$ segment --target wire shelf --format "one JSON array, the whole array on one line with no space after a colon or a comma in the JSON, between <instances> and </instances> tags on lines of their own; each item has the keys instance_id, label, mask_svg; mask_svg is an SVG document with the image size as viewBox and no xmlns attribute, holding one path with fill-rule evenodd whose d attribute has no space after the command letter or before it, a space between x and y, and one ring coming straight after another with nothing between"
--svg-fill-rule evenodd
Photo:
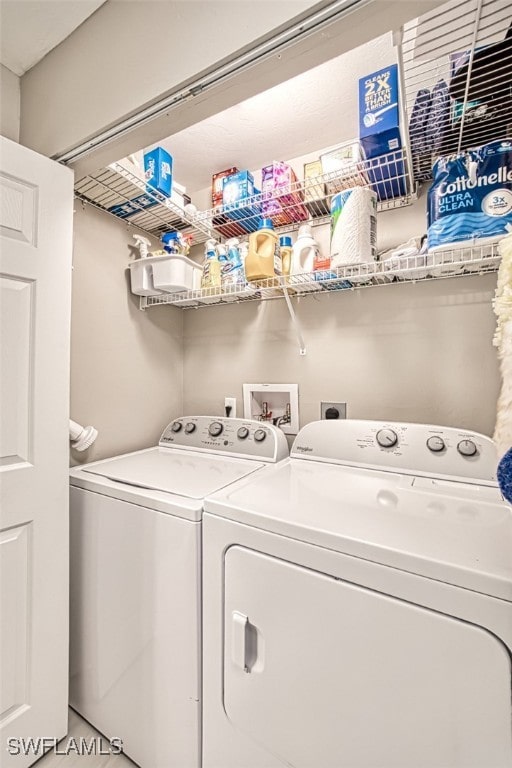
<instances>
[{"instance_id":1,"label":"wire shelf","mask_svg":"<svg viewBox=\"0 0 512 768\"><path fill-rule=\"evenodd\" d=\"M327 271L299 274L286 277L277 277L247 285L242 289L232 286L221 288L207 288L141 298L141 308L159 305L172 305L186 309L258 300L262 301L282 298L287 294L293 296L309 296L331 291L355 290L360 288L402 282L407 283L467 275L474 275L497 271L500 261L497 244L489 244L433 252L422 255L390 258L385 260L337 267Z\"/></svg>"},{"instance_id":2,"label":"wire shelf","mask_svg":"<svg viewBox=\"0 0 512 768\"><path fill-rule=\"evenodd\" d=\"M131 170L122 162L115 162L106 168L82 178L75 183L75 195L83 201L126 221L152 235L159 237L162 233L175 230L192 235L194 244L204 242L215 234L206 222L194 215L189 213L175 201L147 185L146 181Z\"/></svg>"},{"instance_id":3,"label":"wire shelf","mask_svg":"<svg viewBox=\"0 0 512 768\"><path fill-rule=\"evenodd\" d=\"M450 1L404 26L401 45L399 49L399 64L404 74L405 90L405 108L408 115L413 177L416 182L432 178L432 166L437 157L463 152L496 140L510 138L512 126L512 6L509 0L450 0Z\"/></svg>"},{"instance_id":4,"label":"wire shelf","mask_svg":"<svg viewBox=\"0 0 512 768\"><path fill-rule=\"evenodd\" d=\"M302 223L308 222L313 225L328 224L330 220L330 202L333 194L355 186L371 187L377 192L378 210L388 210L410 205L416 197L412 192L409 170L404 149L374 159L347 163L343 170L323 174L290 184L287 188L274 195L258 194L244 200L242 205L227 208L219 207L190 214L171 199L164 196L156 189L148 189L146 182L121 161L77 181L75 185L75 196L85 202L116 216L156 237L170 230L177 230L193 236L193 244L201 244L211 237L222 239L244 236L257 229L262 217L271 218L276 229L282 233L293 231Z\"/></svg>"},{"instance_id":5,"label":"wire shelf","mask_svg":"<svg viewBox=\"0 0 512 768\"><path fill-rule=\"evenodd\" d=\"M244 236L257 229L261 218L270 218L276 230L281 233L292 231L305 222L315 225L330 223L331 197L338 192L358 186L373 188L376 192L378 210L388 210L410 205L415 198L411 184L408 164L405 151L401 149L373 159L347 162L343 169L326 173L291 183L272 194L261 193L228 206L220 206L197 213L196 221L204 227L213 228L221 239Z\"/></svg>"}]
</instances>

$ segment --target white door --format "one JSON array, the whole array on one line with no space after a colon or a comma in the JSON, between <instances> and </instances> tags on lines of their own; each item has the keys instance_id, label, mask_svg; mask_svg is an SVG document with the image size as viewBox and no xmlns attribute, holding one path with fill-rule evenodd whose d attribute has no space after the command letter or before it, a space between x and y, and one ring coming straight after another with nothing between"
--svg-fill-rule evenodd
<instances>
[{"instance_id":1,"label":"white door","mask_svg":"<svg viewBox=\"0 0 512 768\"><path fill-rule=\"evenodd\" d=\"M511 662L506 648L495 636L481 628L459 620L236 545L228 550L225 557L225 642L223 706L230 724L288 767L305 768L502 768L512 765L511 718ZM238 766L244 765L244 754L239 754Z\"/></svg>"},{"instance_id":2,"label":"white door","mask_svg":"<svg viewBox=\"0 0 512 768\"><path fill-rule=\"evenodd\" d=\"M37 759L32 748L26 756L13 754L25 751L21 739L65 736L67 729L68 662L68 463L70 295L72 240L73 177L71 170L0 136L0 367L0 473L1 495L0 530L0 653L1 657L0 728L1 766L23 768Z\"/></svg>"}]
</instances>

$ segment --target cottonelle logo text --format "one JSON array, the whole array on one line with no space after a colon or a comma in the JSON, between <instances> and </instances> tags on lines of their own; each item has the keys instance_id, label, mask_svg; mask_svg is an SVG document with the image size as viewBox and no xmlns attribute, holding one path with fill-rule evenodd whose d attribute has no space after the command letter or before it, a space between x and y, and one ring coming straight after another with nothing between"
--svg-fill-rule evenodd
<instances>
[{"instance_id":1,"label":"cottonelle logo text","mask_svg":"<svg viewBox=\"0 0 512 768\"><path fill-rule=\"evenodd\" d=\"M509 170L506 166L500 166L498 171L487 175L483 175L473 179L463 176L458 177L449 183L445 182L441 183L439 189L438 193L440 197L450 194L465 192L480 187L485 187L491 185L512 183L512 169Z\"/></svg>"},{"instance_id":2,"label":"cottonelle logo text","mask_svg":"<svg viewBox=\"0 0 512 768\"><path fill-rule=\"evenodd\" d=\"M123 753L123 741L117 737L106 739L100 736L88 738L84 737L71 737L60 740L55 737L10 737L7 742L7 751L10 756L29 756L40 757L52 749L55 755L67 756L71 755L84 756L118 755Z\"/></svg>"}]
</instances>

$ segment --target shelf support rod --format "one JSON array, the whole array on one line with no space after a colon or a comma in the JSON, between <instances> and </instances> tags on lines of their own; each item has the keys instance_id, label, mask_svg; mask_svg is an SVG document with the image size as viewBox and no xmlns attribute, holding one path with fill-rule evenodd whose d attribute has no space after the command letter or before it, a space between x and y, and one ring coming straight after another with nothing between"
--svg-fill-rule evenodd
<instances>
[{"instance_id":1,"label":"shelf support rod","mask_svg":"<svg viewBox=\"0 0 512 768\"><path fill-rule=\"evenodd\" d=\"M299 354L302 356L306 355L306 349L300 325L289 296L288 290L286 286L283 286L283 293L290 316L291 319L296 332L298 343L299 341Z\"/></svg>"}]
</instances>

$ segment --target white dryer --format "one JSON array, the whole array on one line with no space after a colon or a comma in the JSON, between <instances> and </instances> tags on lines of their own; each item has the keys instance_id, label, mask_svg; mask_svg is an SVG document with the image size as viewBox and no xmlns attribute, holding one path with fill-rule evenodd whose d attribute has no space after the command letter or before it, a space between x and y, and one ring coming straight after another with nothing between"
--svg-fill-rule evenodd
<instances>
[{"instance_id":1,"label":"white dryer","mask_svg":"<svg viewBox=\"0 0 512 768\"><path fill-rule=\"evenodd\" d=\"M85 465L70 471L71 579L70 704L105 736L122 738L125 753L143 768L199 768L201 761L201 523L204 497L289 455L284 433L273 426L247 420L201 417L180 418L168 425L156 447Z\"/></svg>"},{"instance_id":2,"label":"white dryer","mask_svg":"<svg viewBox=\"0 0 512 768\"><path fill-rule=\"evenodd\" d=\"M472 432L431 426L360 421L326 421L309 424L298 434L288 460L206 498L203 528L203 622L204 768L510 768L512 764L511 652L512 646L512 507L503 501L495 482L496 455L491 439Z\"/></svg>"}]
</instances>

